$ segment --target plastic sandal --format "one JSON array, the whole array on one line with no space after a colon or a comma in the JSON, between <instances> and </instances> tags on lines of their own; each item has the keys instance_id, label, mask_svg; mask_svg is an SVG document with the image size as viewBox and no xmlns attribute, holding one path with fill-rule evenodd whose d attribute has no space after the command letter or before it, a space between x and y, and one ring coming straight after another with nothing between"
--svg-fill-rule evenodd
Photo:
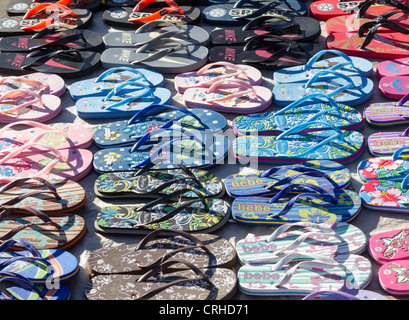
<instances>
[{"instance_id":1,"label":"plastic sandal","mask_svg":"<svg viewBox=\"0 0 409 320\"><path fill-rule=\"evenodd\" d=\"M383 264L379 269L378 274L379 282L383 290L384 290L390 294L399 296L404 295L408 295L409 293L407 286L405 285L406 281L406 277L409 267L409 262L406 258L405 260L397 260Z\"/></svg>"},{"instance_id":2,"label":"plastic sandal","mask_svg":"<svg viewBox=\"0 0 409 320\"><path fill-rule=\"evenodd\" d=\"M376 73L378 78L381 78L387 76L408 76L409 74L409 58L401 58L399 59L381 61L377 64L376 69Z\"/></svg>"},{"instance_id":3,"label":"plastic sandal","mask_svg":"<svg viewBox=\"0 0 409 320\"><path fill-rule=\"evenodd\" d=\"M18 121L28 121L45 122L57 116L62 110L61 100L58 96L47 94L40 95L34 91L23 89L17 89L8 91L0 95L0 123L12 123Z\"/></svg>"},{"instance_id":4,"label":"plastic sandal","mask_svg":"<svg viewBox=\"0 0 409 320\"><path fill-rule=\"evenodd\" d=\"M48 181L41 178L24 178L0 185L0 206L7 207L13 206L13 210L17 213L20 206L30 206L42 211L48 215L54 214L59 215L78 210L84 206L87 200L84 188L79 184L71 180L52 180Z\"/></svg>"},{"instance_id":5,"label":"plastic sandal","mask_svg":"<svg viewBox=\"0 0 409 320\"><path fill-rule=\"evenodd\" d=\"M217 134L207 135L199 131L195 132L182 131L173 128L169 129L157 129L150 132L143 137L132 147L112 148L103 149L95 153L94 158L94 169L99 173L130 171L135 171L153 163L152 170L158 170L179 168L178 164L182 162L189 169L195 168L202 169L210 168L223 161L228 151L228 139L225 135ZM160 144L155 143L157 135L166 136L164 143ZM162 161L158 161L159 156Z\"/></svg>"},{"instance_id":6,"label":"plastic sandal","mask_svg":"<svg viewBox=\"0 0 409 320\"><path fill-rule=\"evenodd\" d=\"M233 267L236 261L236 250L227 240L217 235L204 233L189 233L178 230L167 230L159 229L148 234L137 244L121 244L114 247L106 247L91 251L87 261L87 268L92 277L102 274L144 273L159 263L165 261L186 261L200 268L213 267L218 267L229 268ZM186 265L181 264L170 265L169 270L185 269ZM120 259L112 259L114 252L119 253Z\"/></svg>"},{"instance_id":7,"label":"plastic sandal","mask_svg":"<svg viewBox=\"0 0 409 320\"><path fill-rule=\"evenodd\" d=\"M193 109L189 110L184 108L167 105L151 105L137 112L131 119L127 120L119 121L98 125L93 130L93 137L98 147L103 148L109 148L134 144L146 134L153 130L161 128L163 129L175 127L184 129L189 131L193 131L197 130L209 133L223 132L227 127L227 121L224 116L214 111L203 109ZM162 110L165 109L165 112L152 115L156 109ZM165 135L163 138L167 138Z\"/></svg>"},{"instance_id":8,"label":"plastic sandal","mask_svg":"<svg viewBox=\"0 0 409 320\"><path fill-rule=\"evenodd\" d=\"M316 54L304 65L285 68L275 71L273 75L273 79L275 83L285 83L304 82L310 80L315 74L324 70L334 70L347 76L370 76L373 71L372 63L366 59L358 57L351 57L337 50L322 50ZM321 59L325 54L334 54L336 57ZM331 77L332 73L327 75Z\"/></svg>"},{"instance_id":9,"label":"plastic sandal","mask_svg":"<svg viewBox=\"0 0 409 320\"><path fill-rule=\"evenodd\" d=\"M369 135L368 140L368 148L371 154L375 156L390 156L395 154L399 149L399 154L407 153L407 149L404 153L403 151L409 146L409 137L408 139L409 132L409 128L408 128L402 132L380 132ZM398 154L394 157L397 158Z\"/></svg>"},{"instance_id":10,"label":"plastic sandal","mask_svg":"<svg viewBox=\"0 0 409 320\"><path fill-rule=\"evenodd\" d=\"M298 260L302 258L301 254L287 255L275 264L251 265L245 265L240 268L238 272L238 276L239 288L243 293L251 295L280 296L289 296L305 295L320 290L343 290L346 288L363 289L368 285L372 277L372 271L371 262L366 258L362 256L352 254L338 256L334 259L325 257L318 255L307 255L307 260L292 264L294 259ZM338 281L333 281L335 277ZM314 260L310 260L313 256Z\"/></svg>"},{"instance_id":11,"label":"plastic sandal","mask_svg":"<svg viewBox=\"0 0 409 320\"><path fill-rule=\"evenodd\" d=\"M117 85L105 96L93 96L82 98L76 101L76 108L78 116L82 118L120 118L131 117L137 112L143 110L147 107L151 106L167 104L171 98L171 92L169 89L161 87L151 87L140 82L139 79L135 79L131 78L131 79ZM133 92L129 90L133 88Z\"/></svg>"},{"instance_id":12,"label":"plastic sandal","mask_svg":"<svg viewBox=\"0 0 409 320\"><path fill-rule=\"evenodd\" d=\"M376 292L367 290L358 290L354 290L340 291L317 291L310 294L303 298L303 300L389 300L384 296Z\"/></svg>"},{"instance_id":13,"label":"plastic sandal","mask_svg":"<svg viewBox=\"0 0 409 320\"><path fill-rule=\"evenodd\" d=\"M290 184L288 185L271 198L265 197L239 197L234 200L232 206L232 216L235 221L246 224L267 225L278 225L303 221L319 223L326 222L350 222L358 215L361 209L361 199L355 192L344 189L335 189L329 192L317 186L308 184ZM306 193L300 193L290 199L284 198L294 187L300 191L306 189Z\"/></svg>"},{"instance_id":14,"label":"plastic sandal","mask_svg":"<svg viewBox=\"0 0 409 320\"><path fill-rule=\"evenodd\" d=\"M336 188L348 188L351 183L352 179L350 171L344 166L336 162L325 160L312 160L293 165L286 165L274 167L266 171L260 171L254 174L236 174L226 177L224 182L228 195L233 198L240 197L263 196L271 196L277 193L289 183L300 184L307 183L317 185L329 192ZM298 193L297 190L290 190L290 193Z\"/></svg>"},{"instance_id":15,"label":"plastic sandal","mask_svg":"<svg viewBox=\"0 0 409 320\"><path fill-rule=\"evenodd\" d=\"M344 131L330 124L331 129L311 132L301 132L317 122L313 121L292 128L278 135L260 136L254 135L240 136L235 139L232 144L232 151L235 157L241 160L250 161L258 161L261 163L280 163L285 164L302 162L311 159L326 160L330 160L342 163L346 163L355 160L363 153L365 144L365 139L363 135L356 131Z\"/></svg>"},{"instance_id":16,"label":"plastic sandal","mask_svg":"<svg viewBox=\"0 0 409 320\"><path fill-rule=\"evenodd\" d=\"M179 74L175 76L174 81L175 89L182 94L186 89L194 87L202 87L209 88L211 85L220 80L233 78L249 82L252 86L262 84L262 73L257 69L251 66L234 64L227 62L217 62L215 63L211 63L206 65L200 69L192 72Z\"/></svg>"},{"instance_id":17,"label":"plastic sandal","mask_svg":"<svg viewBox=\"0 0 409 320\"><path fill-rule=\"evenodd\" d=\"M371 236L368 243L368 250L371 256L377 263L382 264L392 262L398 260L407 260L409 256L408 254L407 247L408 237L409 233L409 229L405 228L400 228L398 229L381 232Z\"/></svg>"},{"instance_id":18,"label":"plastic sandal","mask_svg":"<svg viewBox=\"0 0 409 320\"><path fill-rule=\"evenodd\" d=\"M409 98L409 94L405 96L397 102L393 102L373 103L366 107L363 113L366 120L371 126L378 127L386 127L398 125L409 125L409 109L406 103Z\"/></svg>"},{"instance_id":19,"label":"plastic sandal","mask_svg":"<svg viewBox=\"0 0 409 320\"><path fill-rule=\"evenodd\" d=\"M357 171L359 176L361 180L365 182L371 180L384 180L401 181L408 175L409 171L409 162L405 158L401 156L401 152L402 153L409 148L409 147L402 147L395 151L392 156L386 157L376 157L367 159L362 161L358 164Z\"/></svg>"},{"instance_id":20,"label":"plastic sandal","mask_svg":"<svg viewBox=\"0 0 409 320\"><path fill-rule=\"evenodd\" d=\"M72 9L86 9L94 12L101 9L102 5L101 0L82 0L78 1L72 0L48 1L48 0L44 2L52 3L52 2L61 4L66 6ZM33 0L12 0L7 3L6 11L9 16L18 15L23 15L32 8L37 5L42 3L36 2L31 1Z\"/></svg>"},{"instance_id":21,"label":"plastic sandal","mask_svg":"<svg viewBox=\"0 0 409 320\"><path fill-rule=\"evenodd\" d=\"M390 99L398 100L403 98L409 94L409 76L384 76L379 81L379 89L382 95Z\"/></svg>"},{"instance_id":22,"label":"plastic sandal","mask_svg":"<svg viewBox=\"0 0 409 320\"><path fill-rule=\"evenodd\" d=\"M114 7L134 7L135 5L135 0L105 0L105 7L109 8ZM150 6L155 7L155 6L159 6L159 7L163 6L167 3L166 2L162 0L158 0L151 2ZM177 1L178 5L187 5L191 4L191 1L187 0L179 0Z\"/></svg>"},{"instance_id":23,"label":"plastic sandal","mask_svg":"<svg viewBox=\"0 0 409 320\"><path fill-rule=\"evenodd\" d=\"M232 120L232 125L234 132L238 135L247 135L251 134L266 135L278 134L295 126L303 124L309 121L318 121L317 126L308 128L308 131L328 129L331 127L324 124L330 122L335 126L344 130L360 130L364 125L364 120L362 115L354 108L336 103L330 96L319 94L312 94L306 96L275 112L256 113L247 115L241 115ZM315 103L307 102L314 98L322 98L321 103Z\"/></svg>"},{"instance_id":24,"label":"plastic sandal","mask_svg":"<svg viewBox=\"0 0 409 320\"><path fill-rule=\"evenodd\" d=\"M203 108L221 112L238 113L248 113L261 111L269 107L272 101L272 94L271 89L261 86L252 86L249 82L241 80L225 78L212 84L209 88L196 87L187 89L183 94L183 102L187 107L194 108Z\"/></svg>"},{"instance_id":25,"label":"plastic sandal","mask_svg":"<svg viewBox=\"0 0 409 320\"><path fill-rule=\"evenodd\" d=\"M303 97L312 93L321 93L329 96L337 102L351 106L359 105L369 99L373 93L373 82L369 78L358 76L347 76L337 71L331 70L326 70L317 73L307 81L296 83L284 83L275 85L273 89L273 95L274 103L279 106L285 106Z\"/></svg>"},{"instance_id":26,"label":"plastic sandal","mask_svg":"<svg viewBox=\"0 0 409 320\"><path fill-rule=\"evenodd\" d=\"M242 264L264 264L276 262L289 253L312 253L321 255L332 258L338 255L351 254L358 254L366 250L367 240L365 234L358 228L348 223L337 222L315 223L300 222L298 223L282 225L269 235L255 236L247 237L238 241L236 245L238 257ZM296 230L287 231L291 228Z\"/></svg>"},{"instance_id":27,"label":"plastic sandal","mask_svg":"<svg viewBox=\"0 0 409 320\"><path fill-rule=\"evenodd\" d=\"M109 47L128 47L135 48L136 46L140 46L160 38L181 39L192 45L200 45L207 46L209 39L209 35L207 31L199 26L176 24L169 21L156 20L146 23L135 31L110 32L105 35L103 39L106 46Z\"/></svg>"},{"instance_id":28,"label":"plastic sandal","mask_svg":"<svg viewBox=\"0 0 409 320\"><path fill-rule=\"evenodd\" d=\"M175 229L187 232L195 232L208 233L219 229L226 223L230 216L230 206L226 201L219 199L205 199L200 193L190 189L181 189L168 195L166 195L145 204L138 204L131 206L109 206L101 208L96 217L94 226L97 231L101 233L112 234L147 234L153 230L164 229ZM168 202L187 191L195 192L199 198L178 202Z\"/></svg>"},{"instance_id":29,"label":"plastic sandal","mask_svg":"<svg viewBox=\"0 0 409 320\"><path fill-rule=\"evenodd\" d=\"M169 300L177 298L179 300L224 300L231 299L236 292L236 284L237 280L236 275L232 270L225 268L210 268L200 269L190 263L181 261L180 263L187 265L188 269L176 272L162 273L161 271L170 265L180 262L168 261L154 268L143 275L101 275L91 279L86 288L85 293L87 300ZM148 283L151 290L145 291Z\"/></svg>"}]
</instances>

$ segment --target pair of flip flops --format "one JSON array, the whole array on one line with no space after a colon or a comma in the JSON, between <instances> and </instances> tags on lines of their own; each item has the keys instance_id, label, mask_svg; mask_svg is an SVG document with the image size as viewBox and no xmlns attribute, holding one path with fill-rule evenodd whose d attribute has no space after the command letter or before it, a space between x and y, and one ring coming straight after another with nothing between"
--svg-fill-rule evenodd
<instances>
[{"instance_id":1,"label":"pair of flip flops","mask_svg":"<svg viewBox=\"0 0 409 320\"><path fill-rule=\"evenodd\" d=\"M363 232L357 228L347 223L299 223L280 227L268 236L251 237L239 240L236 246L239 259L242 264L238 272L239 289L245 294L254 295L279 296L286 295L303 295L310 294L318 290L329 290L342 291L350 288L353 280L354 289L363 289L370 282L372 275L371 262L366 258L358 254L366 249L366 238ZM300 228L300 230L288 231L291 227ZM331 279L336 276L338 280L336 284ZM319 277L319 281L314 281L315 277Z\"/></svg>"},{"instance_id":2,"label":"pair of flip flops","mask_svg":"<svg viewBox=\"0 0 409 320\"><path fill-rule=\"evenodd\" d=\"M103 248L92 251L88 259L88 267L91 277L85 289L86 298L90 300L130 300L163 299L202 300L201 299L211 300L230 299L236 291L237 281L235 273L231 270L236 260L236 253L234 247L225 239L215 235L198 233L194 235L174 230L169 236L163 236L161 229L147 235L137 244L128 245L122 244L116 246ZM112 259L113 253L120 259ZM161 273L157 274L160 268ZM149 289L145 290L148 284Z\"/></svg>"},{"instance_id":3,"label":"pair of flip flops","mask_svg":"<svg viewBox=\"0 0 409 320\"><path fill-rule=\"evenodd\" d=\"M142 68L116 67L106 71L96 78L88 79L75 82L70 86L70 92L71 96L76 102L75 104L78 115L83 118L124 118L133 116L135 113L147 107L155 105L168 103L171 98L171 93L169 89L163 88L164 78L160 73Z\"/></svg>"},{"instance_id":4,"label":"pair of flip flops","mask_svg":"<svg viewBox=\"0 0 409 320\"><path fill-rule=\"evenodd\" d=\"M378 276L381 287L387 292L393 295L408 295L409 293L407 286L405 284L409 265L409 261L407 251L407 247L409 230L406 228L400 228L402 229L390 230L373 235L369 240L368 245L368 250L372 258L381 265L378 272Z\"/></svg>"},{"instance_id":5,"label":"pair of flip flops","mask_svg":"<svg viewBox=\"0 0 409 320\"><path fill-rule=\"evenodd\" d=\"M235 175L227 177L225 183L227 193L235 198L232 207L232 218L239 222L250 224L268 225L287 224L301 221L320 222L348 222L352 220L359 214L361 207L361 200L358 194L345 188L350 184L350 174L345 167L337 163L329 161L310 161L300 165L275 167L263 173L244 175Z\"/></svg>"}]
</instances>

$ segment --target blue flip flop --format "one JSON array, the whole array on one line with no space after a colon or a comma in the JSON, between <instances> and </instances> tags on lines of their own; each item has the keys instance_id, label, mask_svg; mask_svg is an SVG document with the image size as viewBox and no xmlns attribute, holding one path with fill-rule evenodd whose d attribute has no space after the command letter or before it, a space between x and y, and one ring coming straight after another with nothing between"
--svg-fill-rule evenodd
<instances>
[{"instance_id":1,"label":"blue flip flop","mask_svg":"<svg viewBox=\"0 0 409 320\"><path fill-rule=\"evenodd\" d=\"M105 96L117 85L131 79L150 87L160 87L164 85L164 76L157 72L150 70L141 68L121 67L115 67L107 70L96 78L81 80L70 85L69 90L72 99L77 100L87 97ZM140 89L136 86L129 86L125 89L130 91Z\"/></svg>"},{"instance_id":2,"label":"blue flip flop","mask_svg":"<svg viewBox=\"0 0 409 320\"><path fill-rule=\"evenodd\" d=\"M337 127L346 130L358 130L362 128L365 122L361 113L357 110L351 107L337 103L329 95L319 94L311 94L304 97L275 112L268 112L243 115L238 116L232 122L233 131L238 135L254 134L263 135L277 134L309 121L320 121L314 126L308 128L309 131L329 129L328 123L331 123ZM323 99L318 103L310 102L313 99Z\"/></svg>"},{"instance_id":3,"label":"blue flip flop","mask_svg":"<svg viewBox=\"0 0 409 320\"><path fill-rule=\"evenodd\" d=\"M369 78L358 76L349 77L337 71L331 70L324 70L317 73L307 81L295 83L290 83L276 84L273 89L273 95L274 103L279 106L285 106L310 94L319 93L327 95L333 98L336 102L352 106L358 105L369 99L373 93L373 82Z\"/></svg>"},{"instance_id":4,"label":"blue flip flop","mask_svg":"<svg viewBox=\"0 0 409 320\"><path fill-rule=\"evenodd\" d=\"M333 161L325 160L311 160L298 164L273 167L266 171L260 171L253 174L236 174L226 177L224 182L227 194L232 198L258 196L271 196L277 193L289 183L301 184L306 183L317 185L329 192L336 188L346 188L352 183L352 177L350 171L343 165ZM296 190L289 190L295 193L300 193Z\"/></svg>"},{"instance_id":5,"label":"blue flip flop","mask_svg":"<svg viewBox=\"0 0 409 320\"><path fill-rule=\"evenodd\" d=\"M203 169L212 167L222 162L228 153L229 145L228 137L220 134L207 134L202 131L191 132L181 129L172 128L168 129L159 129L149 132L131 147L111 148L102 149L94 154L94 169L99 173L133 171L143 168L147 165L155 163L151 170L155 170L179 168L178 163L182 162L188 168L199 168ZM161 141L164 135L168 136L163 143L156 143L155 137ZM172 163L172 159L178 160Z\"/></svg>"},{"instance_id":6,"label":"blue flip flop","mask_svg":"<svg viewBox=\"0 0 409 320\"><path fill-rule=\"evenodd\" d=\"M351 57L337 50L322 50L316 54L304 65L289 67L280 69L274 72L273 79L275 83L283 83L304 82L309 80L318 72L325 70L331 70L336 71L350 77L353 76L369 77L373 72L373 65L369 60L358 57ZM337 55L336 57L319 60L322 56L329 53Z\"/></svg>"},{"instance_id":7,"label":"blue flip flop","mask_svg":"<svg viewBox=\"0 0 409 320\"><path fill-rule=\"evenodd\" d=\"M302 132L310 126L317 124L317 120L299 125L280 134L264 136L253 135L239 136L233 141L232 150L235 157L241 160L248 161L257 161L261 163L278 163L282 164L295 163L316 159L325 160L330 160L342 163L347 163L353 161L362 154L365 148L365 139L363 135L356 131L342 130L329 123L331 129L309 132Z\"/></svg>"},{"instance_id":8,"label":"blue flip flop","mask_svg":"<svg viewBox=\"0 0 409 320\"><path fill-rule=\"evenodd\" d=\"M131 117L137 112L150 105L167 104L171 98L171 92L169 89L160 87L150 87L139 82L138 80L131 79L118 85L113 89L104 97L91 97L79 99L76 103L76 108L78 116L82 118L112 118ZM129 86L137 86L139 89L129 92L127 88ZM155 110L158 112L161 110Z\"/></svg>"},{"instance_id":9,"label":"blue flip flop","mask_svg":"<svg viewBox=\"0 0 409 320\"><path fill-rule=\"evenodd\" d=\"M223 132L227 127L227 119L222 115L214 111L203 109L193 109L189 110L184 108L167 105L152 105L142 109L138 112L129 120L117 121L96 126L93 132L93 137L97 146L101 148L109 148L121 146L132 145L150 131L160 128L164 129L172 127L181 128L188 130L202 130L208 132ZM173 110L163 112L159 114L151 115L145 115L151 113L154 108L164 108Z\"/></svg>"},{"instance_id":10,"label":"blue flip flop","mask_svg":"<svg viewBox=\"0 0 409 320\"><path fill-rule=\"evenodd\" d=\"M349 222L357 216L361 209L361 200L358 194L352 191L345 189L334 189L332 194L317 186L309 184L291 184L271 198L265 197L241 197L234 200L232 206L232 216L234 220L242 223L262 225L279 225L289 223L294 223L302 221L318 223L329 222ZM295 188L299 189L304 188L307 192L298 194L290 199L287 196L290 190Z\"/></svg>"}]
</instances>

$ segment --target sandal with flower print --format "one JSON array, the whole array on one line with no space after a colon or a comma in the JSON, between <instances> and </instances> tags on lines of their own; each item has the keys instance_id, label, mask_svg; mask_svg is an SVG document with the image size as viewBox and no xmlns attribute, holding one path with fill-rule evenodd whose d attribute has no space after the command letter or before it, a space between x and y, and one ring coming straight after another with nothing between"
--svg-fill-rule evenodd
<instances>
[{"instance_id":1,"label":"sandal with flower print","mask_svg":"<svg viewBox=\"0 0 409 320\"><path fill-rule=\"evenodd\" d=\"M399 229L384 231L386 232L380 232L370 237L368 243L368 250L371 256L377 263L382 264L399 260L405 260L409 259L408 243L409 241L409 228L397 228Z\"/></svg>"},{"instance_id":2,"label":"sandal with flower print","mask_svg":"<svg viewBox=\"0 0 409 320\"><path fill-rule=\"evenodd\" d=\"M409 259L403 259L384 263L379 269L378 273L379 283L383 290L390 294L395 296L408 295L409 291L407 286L409 267Z\"/></svg>"},{"instance_id":3,"label":"sandal with flower print","mask_svg":"<svg viewBox=\"0 0 409 320\"><path fill-rule=\"evenodd\" d=\"M236 174L226 177L224 182L228 195L233 198L241 197L260 196L271 196L278 193L284 187L289 183L300 184L306 183L317 185L329 192L335 188L348 188L351 183L352 179L351 173L346 167L339 163L327 160L310 160L299 164L289 165L285 165L274 167L266 171L259 171L253 174ZM290 193L297 193L297 190L290 190Z\"/></svg>"},{"instance_id":4,"label":"sandal with flower print","mask_svg":"<svg viewBox=\"0 0 409 320\"><path fill-rule=\"evenodd\" d=\"M214 234L202 233L189 233L178 230L168 230L158 229L147 234L138 244L120 244L117 246L100 248L91 252L87 261L87 269L92 277L103 274L139 274L143 273L162 262L167 261L186 261L200 268L213 267L218 267L229 268L233 267L236 261L236 250L228 240ZM168 270L176 270L185 269L185 266L181 264L176 264L171 266Z\"/></svg>"},{"instance_id":5,"label":"sandal with flower print","mask_svg":"<svg viewBox=\"0 0 409 320\"><path fill-rule=\"evenodd\" d=\"M409 212L409 190L408 186L409 182L409 174L402 181L384 180L371 180L364 183L361 188L359 194L362 200L362 204L366 207L372 210L376 210L392 212L400 212L404 213Z\"/></svg>"},{"instance_id":6,"label":"sandal with flower print","mask_svg":"<svg viewBox=\"0 0 409 320\"><path fill-rule=\"evenodd\" d=\"M303 221L319 223L326 222L350 222L358 215L361 209L361 200L358 194L352 191L345 189L335 189L330 192L317 186L310 184L289 184L279 192L271 198L265 197L239 197L234 200L232 206L232 215L233 219L241 223L263 225L278 225ZM306 192L298 194L290 199L286 197L290 190L296 189L301 190L302 187Z\"/></svg>"},{"instance_id":7,"label":"sandal with flower print","mask_svg":"<svg viewBox=\"0 0 409 320\"><path fill-rule=\"evenodd\" d=\"M99 198L113 199L118 198L156 198L161 196L170 194L181 189L187 189L197 191L188 191L180 195L181 198L186 199L197 198L197 192L206 198L221 198L224 194L224 186L221 180L208 171L195 169L191 170L179 162L179 168L164 170L148 170L155 164L151 164L136 172L132 171L108 173L99 176L95 182L94 191Z\"/></svg>"},{"instance_id":8,"label":"sandal with flower print","mask_svg":"<svg viewBox=\"0 0 409 320\"><path fill-rule=\"evenodd\" d=\"M230 206L226 201L219 199L206 199L200 193L190 189L181 189L145 204L138 204L131 206L109 206L101 208L95 220L95 228L98 232L112 234L147 234L153 230L162 229L175 229L187 232L200 232L205 233L212 232L222 227L230 217ZM178 196L188 191L196 193L198 197L196 199L181 201ZM173 199L178 199L174 202L169 202Z\"/></svg>"},{"instance_id":9,"label":"sandal with flower print","mask_svg":"<svg viewBox=\"0 0 409 320\"><path fill-rule=\"evenodd\" d=\"M146 134L156 129L162 128L162 129L175 127L193 131L199 130L210 133L223 132L227 127L227 121L225 117L217 112L211 110L201 109L189 109L168 105L155 104L146 107L137 112L131 119L101 124L96 126L93 130L93 137L97 146L101 148L109 148L121 146L133 145ZM166 112L156 113L157 110L163 110ZM161 137L166 139L166 136Z\"/></svg>"}]
</instances>

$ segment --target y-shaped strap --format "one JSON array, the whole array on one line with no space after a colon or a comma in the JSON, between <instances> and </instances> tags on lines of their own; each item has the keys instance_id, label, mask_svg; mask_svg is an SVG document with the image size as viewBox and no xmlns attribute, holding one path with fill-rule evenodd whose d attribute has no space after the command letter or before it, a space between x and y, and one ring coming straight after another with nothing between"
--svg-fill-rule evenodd
<instances>
[{"instance_id":1,"label":"y-shaped strap","mask_svg":"<svg viewBox=\"0 0 409 320\"><path fill-rule=\"evenodd\" d=\"M132 64L137 64L142 63L148 61L155 61L167 56L175 51L182 50L186 51L186 54L190 56L191 54L189 47L190 45L185 42L186 41L175 39L171 39L168 38L164 39L155 39L155 41L150 42L143 45L138 48L135 52L138 53L142 52L146 52L150 53L152 49L163 48L152 52L154 53L148 55L144 58L143 58L129 62ZM165 46L171 43L173 45L169 47Z\"/></svg>"},{"instance_id":2,"label":"y-shaped strap","mask_svg":"<svg viewBox=\"0 0 409 320\"><path fill-rule=\"evenodd\" d=\"M169 5L169 8L162 8L154 13L144 17L138 18L133 18L127 20L130 22L147 22L157 20L170 13L177 12L182 15L184 14L183 10L172 0L164 0L165 3ZM138 12L151 3L156 0L140 0L138 4L134 7L133 12Z\"/></svg>"},{"instance_id":3,"label":"y-shaped strap","mask_svg":"<svg viewBox=\"0 0 409 320\"><path fill-rule=\"evenodd\" d=\"M108 70L104 72L93 81L94 83L98 83L104 81L104 80L113 81L107 77L111 76L110 75L117 72L126 71L134 74L135 76L129 79L128 80L132 79L136 81L137 80L142 79L147 82L149 86L154 87L154 86L151 81L148 80L143 73L134 68L126 67L117 67L109 69Z\"/></svg>"},{"instance_id":4,"label":"y-shaped strap","mask_svg":"<svg viewBox=\"0 0 409 320\"><path fill-rule=\"evenodd\" d=\"M45 296L38 287L25 277L13 272L9 272L1 271L0 274L0 282L9 282L17 284L17 285L22 287L27 288L35 292L42 300L46 300ZM14 297L12 294L10 295ZM2 296L0 296L1 300Z\"/></svg>"}]
</instances>

